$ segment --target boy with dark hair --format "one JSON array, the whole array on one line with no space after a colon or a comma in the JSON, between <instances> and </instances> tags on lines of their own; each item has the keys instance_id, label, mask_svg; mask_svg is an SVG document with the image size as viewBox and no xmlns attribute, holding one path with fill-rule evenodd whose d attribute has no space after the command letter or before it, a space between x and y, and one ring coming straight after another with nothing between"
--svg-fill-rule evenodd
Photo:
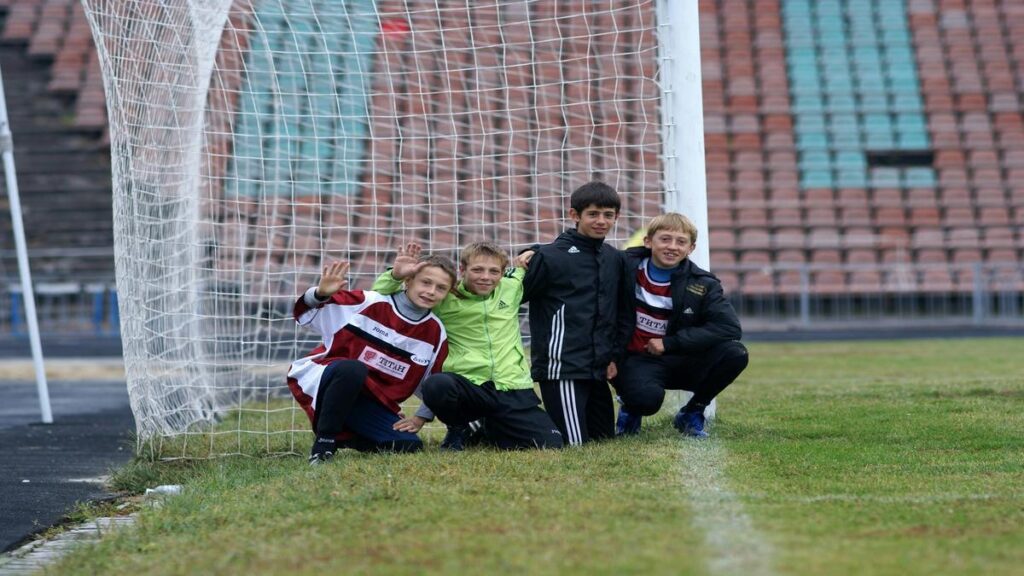
<instances>
[{"instance_id":1,"label":"boy with dark hair","mask_svg":"<svg viewBox=\"0 0 1024 576\"><path fill-rule=\"evenodd\" d=\"M626 272L623 277L619 338L627 350L614 383L622 402L616 428L619 434L634 434L640 431L642 416L655 414L663 403L666 389L690 390L694 395L675 417L674 426L685 435L699 438L706 437L704 411L708 404L744 370L748 362L748 350L738 341L742 334L740 323L717 278L688 259L697 241L697 227L684 215L669 213L654 218L648 227L643 246L625 251Z\"/></svg>"},{"instance_id":2,"label":"boy with dark hair","mask_svg":"<svg viewBox=\"0 0 1024 576\"><path fill-rule=\"evenodd\" d=\"M573 445L614 436L614 407L607 381L616 375L615 354L619 349L615 327L622 272L622 261L619 252L603 241L614 225L621 206L621 200L613 188L605 183L594 181L579 187L571 194L569 215L576 228L565 231L551 243L533 248L529 258L529 268L524 280L524 301L530 301L529 317L531 334L532 377L539 383L545 406L568 443Z\"/></svg>"},{"instance_id":3,"label":"boy with dark hair","mask_svg":"<svg viewBox=\"0 0 1024 576\"><path fill-rule=\"evenodd\" d=\"M292 363L288 372L288 387L309 418L316 436L308 462L314 465L330 460L339 446L365 451L413 452L422 448L422 443L415 433L431 415L426 410L409 419L400 417L400 406L429 374L439 372L449 352L446 333L441 321L430 311L448 293L455 280L454 265L446 257L432 256L421 259L416 273L406 278L405 289L391 296L371 291L346 291L348 262L336 262L325 266L318 285L307 290L294 304L295 321L320 333L323 342L307 356Z\"/></svg>"},{"instance_id":4,"label":"boy with dark hair","mask_svg":"<svg viewBox=\"0 0 1024 576\"><path fill-rule=\"evenodd\" d=\"M523 294L522 279L525 271L520 268L507 271L508 255L493 243L479 242L464 247L460 259L461 282L433 309L447 329L450 351L441 373L430 376L423 384L423 401L449 428L441 448L458 451L469 441L471 425L482 419L482 436L489 443L504 449L533 448L560 448L563 444L562 437L549 416L542 408L534 390L521 339L518 312ZM373 285L374 289L387 293L396 289L398 281L417 271L416 256L422 248L412 243L399 252L392 270L381 275Z\"/></svg>"}]
</instances>

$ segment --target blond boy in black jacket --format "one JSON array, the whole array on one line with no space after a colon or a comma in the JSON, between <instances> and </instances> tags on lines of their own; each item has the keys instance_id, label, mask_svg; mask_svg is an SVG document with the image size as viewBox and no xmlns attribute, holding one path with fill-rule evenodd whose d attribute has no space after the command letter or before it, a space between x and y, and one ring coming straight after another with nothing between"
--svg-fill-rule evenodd
<instances>
[{"instance_id":1,"label":"blond boy in black jacket","mask_svg":"<svg viewBox=\"0 0 1024 576\"><path fill-rule=\"evenodd\" d=\"M644 246L626 250L618 333L626 351L614 383L622 404L616 428L618 434L633 434L640 430L642 416L656 413L663 403L666 389L690 390L694 395L675 417L674 425L683 435L706 438L704 410L717 395L734 381L747 365L749 353L739 341L742 335L740 323L717 278L687 259L696 245L697 229L689 219L675 212L653 218L644 240Z\"/></svg>"}]
</instances>

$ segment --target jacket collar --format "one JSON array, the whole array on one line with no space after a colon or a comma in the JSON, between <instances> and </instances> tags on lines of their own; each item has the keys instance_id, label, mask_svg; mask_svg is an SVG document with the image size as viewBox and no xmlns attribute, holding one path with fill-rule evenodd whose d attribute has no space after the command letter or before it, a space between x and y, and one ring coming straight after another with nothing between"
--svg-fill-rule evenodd
<instances>
[{"instance_id":1,"label":"jacket collar","mask_svg":"<svg viewBox=\"0 0 1024 576\"><path fill-rule=\"evenodd\" d=\"M454 294L457 298L465 300L475 300L480 301L488 299L497 291L497 288L486 296L480 296L469 291L466 287L463 281L460 280L454 291Z\"/></svg>"},{"instance_id":2,"label":"jacket collar","mask_svg":"<svg viewBox=\"0 0 1024 576\"><path fill-rule=\"evenodd\" d=\"M594 239L581 234L576 229L568 229L560 236L574 245L588 248L593 251L596 252L600 250L604 243L604 239Z\"/></svg>"}]
</instances>

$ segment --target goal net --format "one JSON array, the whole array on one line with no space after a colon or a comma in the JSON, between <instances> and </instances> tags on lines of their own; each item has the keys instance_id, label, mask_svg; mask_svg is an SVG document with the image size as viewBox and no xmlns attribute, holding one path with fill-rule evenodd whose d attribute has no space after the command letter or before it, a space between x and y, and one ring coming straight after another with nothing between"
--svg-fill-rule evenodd
<instances>
[{"instance_id":1,"label":"goal net","mask_svg":"<svg viewBox=\"0 0 1024 576\"><path fill-rule=\"evenodd\" d=\"M117 279L129 393L141 439L160 439L162 456L306 451L308 422L286 394L284 366L316 345L312 334L295 326L289 310L298 294L317 280L322 261L352 261L352 288L366 288L387 265L400 241L416 238L430 251L455 255L459 245L489 239L511 250L551 239L567 226L568 194L595 177L617 188L625 204L610 241L618 246L661 209L664 199L659 38L673 31L657 24L655 0L84 0L100 55L108 103L113 164Z\"/></svg>"}]
</instances>

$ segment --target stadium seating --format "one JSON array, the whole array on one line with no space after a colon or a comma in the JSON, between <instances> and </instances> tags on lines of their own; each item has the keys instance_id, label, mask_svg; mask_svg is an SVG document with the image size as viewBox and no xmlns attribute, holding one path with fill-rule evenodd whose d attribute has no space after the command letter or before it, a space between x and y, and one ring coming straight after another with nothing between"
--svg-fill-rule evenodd
<instances>
[{"instance_id":1,"label":"stadium seating","mask_svg":"<svg viewBox=\"0 0 1024 576\"><path fill-rule=\"evenodd\" d=\"M711 259L729 289L759 295L799 288L799 275L771 277L770 267L857 265L857 272L816 271L807 278L814 293L863 294L873 290L968 289L970 275L959 271L978 262L1021 265L1024 249L1024 111L1020 87L1024 81L1024 4L1016 0L703 0L699 3ZM657 117L653 38L634 31L652 26L654 10L599 18L574 13L563 25L505 21L500 36L492 5L446 10L445 29L394 2L377 2L380 19L365 39L364 53L379 53L372 62L288 49L295 36L281 32L313 27L299 0L287 0L279 12L259 15L260 34L242 20L229 27L252 43L274 42L275 63L221 61L222 79L211 93L212 120L234 128L234 138L211 141L213 173L244 176L222 194L234 211L269 185L282 196L310 199L309 220L318 213L347 233L308 234L296 214L285 219L292 235L284 244L309 250L358 240L368 246L387 246L391 239L374 234L401 217L428 226L430 241L455 244L497 233L500 241L521 246L558 232L564 192L591 172L601 172L626 194L627 214L654 213L660 201ZM4 17L0 37L50 66L49 91L74 100L74 125L90 132L104 129L106 113L97 58L80 3L74 0L0 0ZM471 40L479 45L567 36L563 50L581 57L564 66L542 47L534 54L510 50L505 62L533 63L531 75L510 70L499 80L485 61L469 61L463 52L437 49L471 42L452 30L470 22L493 22ZM639 47L637 55L611 62L592 58L573 40L584 31L619 31L615 41ZM534 107L542 138L519 138L522 127L500 113L503 106ZM337 117L358 117L365 92L368 122L346 122L346 134L365 134L367 142L359 146L330 137L340 129ZM407 71L417 68L449 71L433 80L451 90L440 93ZM436 138L430 151L420 142L426 126L414 119L429 108ZM629 106L621 111L595 103L593 94L610 95ZM339 83L345 109L321 95L335 90L317 81ZM430 211L413 198L416 191L428 192L435 205L453 209ZM456 201L491 199L487 207L455 210ZM929 266L921 275L891 272L903 265ZM261 97L238 99L234 88L243 84ZM292 162L264 163L262 159L282 150ZM568 168L561 170L561 142L569 141ZM584 103L563 110L563 93ZM632 230L643 223L631 215L620 224ZM275 174L300 175L284 188ZM288 70L320 70L324 74L303 77ZM368 78L346 72L355 68L375 70ZM494 126L485 126L476 111L494 117Z\"/></svg>"},{"instance_id":2,"label":"stadium seating","mask_svg":"<svg viewBox=\"0 0 1024 576\"><path fill-rule=\"evenodd\" d=\"M1020 211L1022 181L1007 175L1024 176L1020 96L1021 52L1011 39L1024 30L1024 10L1019 3L998 0L914 2L895 1L797 0L761 3L723 0L701 3L706 139L711 227L736 226L738 244L717 244L711 235L712 261L744 262L746 226L779 248L772 263L789 265L800 260L791 249L802 247L808 263L835 256L815 247L817 229L834 230L841 239L852 233L860 239L855 248L842 241L843 262L899 264L920 262L966 264L981 261L1021 262L1021 253L1010 247L1009 228ZM935 152L931 165L892 167L869 165L868 151ZM814 279L814 290L861 291L880 284L873 275L852 274L844 281L837 277ZM772 184L797 174L797 190L780 189ZM768 190L742 190L739 183L766 183ZM936 271L927 276L941 286L954 285ZM977 249L980 239L1003 246ZM756 154L754 142L760 142L764 160Z\"/></svg>"}]
</instances>

